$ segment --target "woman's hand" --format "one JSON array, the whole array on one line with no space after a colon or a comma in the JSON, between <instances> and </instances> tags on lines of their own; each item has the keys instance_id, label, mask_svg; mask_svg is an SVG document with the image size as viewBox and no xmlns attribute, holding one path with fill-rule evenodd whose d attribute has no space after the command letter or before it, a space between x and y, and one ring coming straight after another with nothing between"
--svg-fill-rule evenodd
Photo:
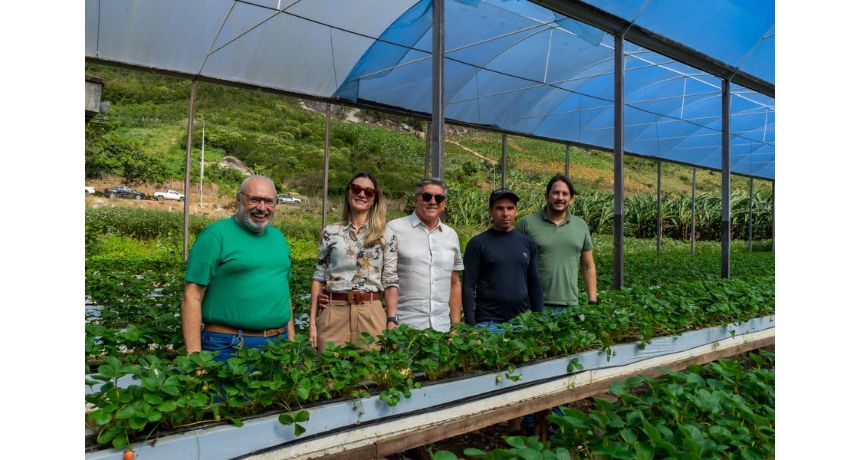
<instances>
[{"instance_id":1,"label":"woman's hand","mask_svg":"<svg viewBox=\"0 0 860 460\"><path fill-rule=\"evenodd\" d=\"M309 321L309 337L311 345L314 350L319 351L317 343L317 332L316 327L315 318L311 317Z\"/></svg>"}]
</instances>

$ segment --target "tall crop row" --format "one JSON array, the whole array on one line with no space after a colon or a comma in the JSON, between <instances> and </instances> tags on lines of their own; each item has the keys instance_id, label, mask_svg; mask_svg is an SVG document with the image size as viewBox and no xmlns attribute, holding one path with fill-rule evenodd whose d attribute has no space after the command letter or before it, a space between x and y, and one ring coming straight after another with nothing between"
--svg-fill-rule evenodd
<instances>
[{"instance_id":1,"label":"tall crop row","mask_svg":"<svg viewBox=\"0 0 860 460\"><path fill-rule=\"evenodd\" d=\"M593 234L612 233L614 198L611 192L588 192L574 196L571 213L584 219ZM640 238L655 238L657 233L657 195L641 193L625 197L625 219L624 228L625 236ZM448 222L455 226L475 225L488 222L487 193L476 190L454 191L447 208ZM663 238L688 239L692 228L692 203L690 197L676 193L668 193L662 198L661 211ZM721 228L721 198L707 193L696 196L696 239L709 240L719 240ZM772 230L772 201L769 195L755 193L752 198L753 239L765 239L770 237ZM730 197L730 213L732 238L746 239L748 232L748 209L750 200L747 194L734 191ZM542 208L544 204L543 193L535 191L520 192L521 200L518 205L518 218Z\"/></svg>"}]
</instances>

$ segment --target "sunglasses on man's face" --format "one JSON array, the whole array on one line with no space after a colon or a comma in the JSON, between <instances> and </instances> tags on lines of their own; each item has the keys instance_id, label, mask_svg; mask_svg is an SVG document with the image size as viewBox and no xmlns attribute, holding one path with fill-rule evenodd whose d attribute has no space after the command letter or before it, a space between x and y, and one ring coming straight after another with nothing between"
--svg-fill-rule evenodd
<instances>
[{"instance_id":1,"label":"sunglasses on man's face","mask_svg":"<svg viewBox=\"0 0 860 460\"><path fill-rule=\"evenodd\" d=\"M437 204L440 204L446 200L446 196L441 194L434 194L436 195L426 192L425 192L421 194L423 201L428 202L429 202L434 199Z\"/></svg>"},{"instance_id":2,"label":"sunglasses on man's face","mask_svg":"<svg viewBox=\"0 0 860 460\"><path fill-rule=\"evenodd\" d=\"M373 198L377 192L374 188L366 187L362 187L356 184L350 184L350 189L354 195L358 196L362 191L367 198Z\"/></svg>"}]
</instances>

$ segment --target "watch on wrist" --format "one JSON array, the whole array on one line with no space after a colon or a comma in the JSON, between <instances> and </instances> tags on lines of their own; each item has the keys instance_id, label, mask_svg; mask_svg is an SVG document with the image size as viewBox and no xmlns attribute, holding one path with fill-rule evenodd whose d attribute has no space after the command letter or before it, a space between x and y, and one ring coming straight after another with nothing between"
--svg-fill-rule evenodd
<instances>
[{"instance_id":1,"label":"watch on wrist","mask_svg":"<svg viewBox=\"0 0 860 460\"><path fill-rule=\"evenodd\" d=\"M394 316L388 316L387 318L387 322L392 322L397 325L399 325L399 321L397 316L396 315Z\"/></svg>"},{"instance_id":2,"label":"watch on wrist","mask_svg":"<svg viewBox=\"0 0 860 460\"><path fill-rule=\"evenodd\" d=\"M590 305L595 305L599 304L599 300L597 299L595 300L589 300L588 303Z\"/></svg>"}]
</instances>

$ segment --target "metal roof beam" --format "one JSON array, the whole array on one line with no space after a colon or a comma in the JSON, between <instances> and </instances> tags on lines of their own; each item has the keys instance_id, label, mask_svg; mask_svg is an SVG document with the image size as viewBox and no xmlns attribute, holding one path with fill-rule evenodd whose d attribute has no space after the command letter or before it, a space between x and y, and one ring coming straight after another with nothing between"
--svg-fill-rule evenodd
<instances>
[{"instance_id":1,"label":"metal roof beam","mask_svg":"<svg viewBox=\"0 0 860 460\"><path fill-rule=\"evenodd\" d=\"M624 34L624 39L665 56L718 77L768 96L775 99L775 85L729 65L723 62L668 38L655 33L579 0L530 0L533 2L563 15L613 34Z\"/></svg>"}]
</instances>

